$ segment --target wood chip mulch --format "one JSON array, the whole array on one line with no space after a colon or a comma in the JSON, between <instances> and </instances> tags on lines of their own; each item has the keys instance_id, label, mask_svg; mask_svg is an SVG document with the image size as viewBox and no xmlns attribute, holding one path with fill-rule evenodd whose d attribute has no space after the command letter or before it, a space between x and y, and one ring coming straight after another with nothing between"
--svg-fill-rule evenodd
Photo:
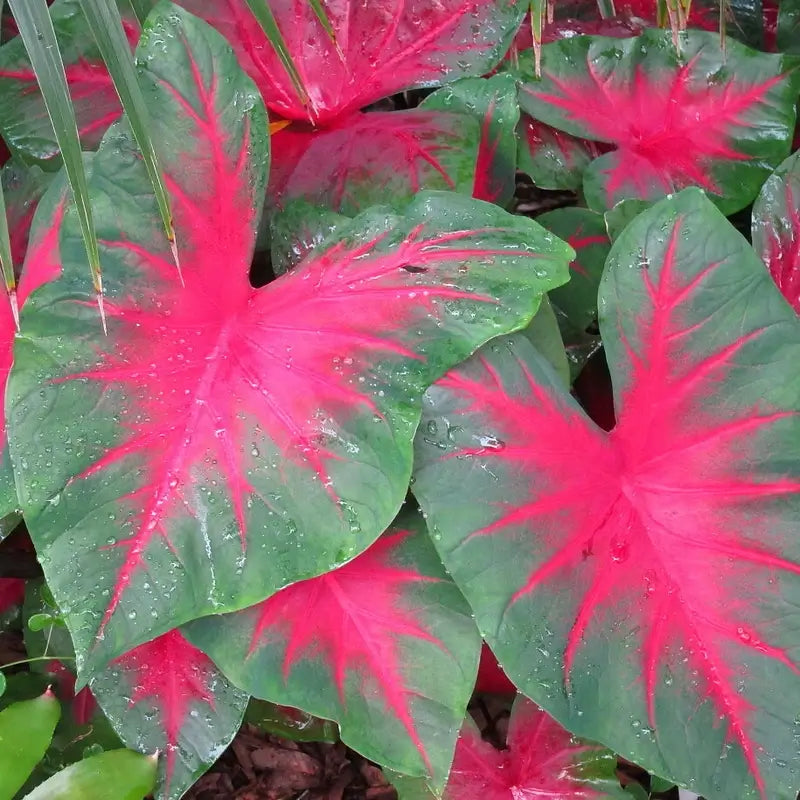
<instances>
[{"instance_id":1,"label":"wood chip mulch","mask_svg":"<svg viewBox=\"0 0 800 800\"><path fill-rule=\"evenodd\" d=\"M396 800L397 796L380 769L342 744L294 742L265 734L252 725L245 725L228 749L210 771L202 776L186 796L186 800Z\"/></svg>"}]
</instances>

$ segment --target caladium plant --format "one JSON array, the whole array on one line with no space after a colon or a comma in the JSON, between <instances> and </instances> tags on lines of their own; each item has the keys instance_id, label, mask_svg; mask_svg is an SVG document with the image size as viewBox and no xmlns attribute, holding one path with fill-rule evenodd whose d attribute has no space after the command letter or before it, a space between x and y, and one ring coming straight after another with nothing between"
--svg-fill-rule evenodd
<instances>
[{"instance_id":1,"label":"caladium plant","mask_svg":"<svg viewBox=\"0 0 800 800\"><path fill-rule=\"evenodd\" d=\"M174 263L147 173L75 0L51 5L83 131L92 207L100 244L109 335L103 335L87 280L78 218L30 74L0 80L18 101L0 124L14 154L2 175L22 312L20 333L1 309L0 364L9 441L0 472L0 539L21 509L47 585L22 581L36 565L0 555L0 626L25 643L32 670L8 679L13 700L33 700L53 681L70 708L55 731L48 767L118 744L160 755L158 797L179 799L262 707L305 724L301 739L340 740L396 775L401 800L441 797L624 797L613 753L716 800L795 797L797 719L786 698L797 692L798 488L797 156L789 156L798 96L796 61L705 32L642 30L665 11L629 2L602 21L594 5L559 0L544 37L543 78L533 76L528 2L460 0L352 3L268 0L300 81L286 71L246 0L120 1L173 211L180 268ZM515 687L524 693L514 705L507 739L463 721L467 707L509 706ZM751 246L721 217L753 202ZM25 70L26 56L6 15L4 54ZM784 51L795 2L783 2L773 15ZM707 3L693 9L689 27L713 28L717 18ZM761 22L761 4L735 3L734 17ZM732 33L758 46L762 33L743 25ZM496 751L480 734L508 744Z\"/></svg>"},{"instance_id":2,"label":"caladium plant","mask_svg":"<svg viewBox=\"0 0 800 800\"><path fill-rule=\"evenodd\" d=\"M475 682L480 641L464 599L446 575L419 518L403 516L372 547L342 568L285 588L266 601L236 614L200 620L187 626L188 637L209 654L235 683L257 697L281 701L306 709L318 716L338 720L343 740L366 755L405 774L429 776L440 790L447 778L457 731Z\"/></svg>"},{"instance_id":3,"label":"caladium plant","mask_svg":"<svg viewBox=\"0 0 800 800\"><path fill-rule=\"evenodd\" d=\"M518 800L540 797L600 799L613 798L623 800L627 797L615 775L617 761L613 753L602 747L576 739L527 698L518 696L511 710L505 749L499 750L481 738L480 730L469 717L464 721L459 737L450 777L443 796L444 800L481 797L487 800Z\"/></svg>"},{"instance_id":4,"label":"caladium plant","mask_svg":"<svg viewBox=\"0 0 800 800\"><path fill-rule=\"evenodd\" d=\"M531 318L542 291L564 281L571 250L537 224L468 198L432 193L419 196L400 214L376 208L355 219L274 284L254 290L247 278L268 161L266 121L259 97L220 36L190 16L163 3L151 17L138 51L153 102L153 121L168 157L164 161L183 257L182 276L170 263L146 176L124 122L110 130L93 161L91 184L105 265L109 335L100 342L74 266L83 258L76 222L68 212L54 266L60 277L45 285L23 309L26 334L17 341L10 403L20 436L12 435L21 501L50 586L72 634L82 677L123 659L130 650L196 617L251 605L290 582L326 571L363 550L386 528L404 499L411 466L411 447L421 393L432 380L494 335L522 326ZM56 231L47 196L32 233ZM85 403L95 409L76 432L72 415ZM168 743L176 738L163 711ZM187 65L182 73L168 70L175 61Z\"/></svg>"},{"instance_id":5,"label":"caladium plant","mask_svg":"<svg viewBox=\"0 0 800 800\"><path fill-rule=\"evenodd\" d=\"M331 4L325 7L332 34L327 36L311 3L276 2L271 7L302 81L303 95L299 95L273 49L267 47L265 34L243 0L180 0L180 5L214 25L234 47L242 65L258 86L269 109L286 119L307 121L321 126L400 91L482 74L491 70L505 53L525 11L524 4L508 0L490 0L481 3L450 0L432 3L421 0L379 0L363 4Z\"/></svg>"},{"instance_id":6,"label":"caladium plant","mask_svg":"<svg viewBox=\"0 0 800 800\"><path fill-rule=\"evenodd\" d=\"M798 92L791 61L780 55L760 54L733 40L722 53L714 34L693 30L681 35L682 45L678 54L668 31L647 31L640 36L624 39L605 37L574 37L544 46L544 71L541 81L533 77L533 59L520 57L521 107L535 118L572 135L613 145L615 149L594 159L584 172L583 187L589 207L601 211L626 198L655 199L690 184L705 189L726 213L737 211L752 201L771 170L788 155L796 117L792 103Z\"/></svg>"},{"instance_id":7,"label":"caladium plant","mask_svg":"<svg viewBox=\"0 0 800 800\"><path fill-rule=\"evenodd\" d=\"M768 797L793 798L797 789L787 764L796 763L795 712L783 699L799 689L794 629L775 620L791 618L800 568L795 532L800 484L796 477L798 388L789 366L800 352L800 325L748 244L697 189L689 189L641 214L613 244L600 288L600 327L612 372L618 421L607 435L587 419L525 339L518 337L492 345L440 381L428 394L423 425L429 435L418 438L415 492L426 512L441 558L476 612L480 629L512 680L571 730L612 745L660 774L689 784L711 796Z\"/></svg>"}]
</instances>

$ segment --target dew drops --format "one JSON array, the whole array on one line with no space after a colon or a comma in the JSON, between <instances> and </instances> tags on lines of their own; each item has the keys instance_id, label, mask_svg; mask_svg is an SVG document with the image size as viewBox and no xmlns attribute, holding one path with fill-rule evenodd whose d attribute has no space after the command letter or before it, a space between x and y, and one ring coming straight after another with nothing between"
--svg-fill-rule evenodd
<instances>
[{"instance_id":1,"label":"dew drops","mask_svg":"<svg viewBox=\"0 0 800 800\"><path fill-rule=\"evenodd\" d=\"M737 627L737 636L743 643L748 644L750 643L752 639L751 634L747 630L740 626L741 627Z\"/></svg>"},{"instance_id":2,"label":"dew drops","mask_svg":"<svg viewBox=\"0 0 800 800\"><path fill-rule=\"evenodd\" d=\"M628 559L630 552L630 548L629 543L625 540L615 539L611 541L609 550L612 561L616 563L624 563Z\"/></svg>"},{"instance_id":3,"label":"dew drops","mask_svg":"<svg viewBox=\"0 0 800 800\"><path fill-rule=\"evenodd\" d=\"M506 446L505 442L493 435L484 435L479 437L479 441L482 448L486 450L499 451L503 450Z\"/></svg>"}]
</instances>

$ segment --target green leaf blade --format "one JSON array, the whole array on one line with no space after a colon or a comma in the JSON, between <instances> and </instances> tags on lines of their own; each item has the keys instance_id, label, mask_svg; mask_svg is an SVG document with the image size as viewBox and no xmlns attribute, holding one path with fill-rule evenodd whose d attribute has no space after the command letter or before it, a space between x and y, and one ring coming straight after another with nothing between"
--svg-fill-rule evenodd
<instances>
[{"instance_id":1,"label":"green leaf blade","mask_svg":"<svg viewBox=\"0 0 800 800\"><path fill-rule=\"evenodd\" d=\"M94 288L104 328L105 322L102 299L103 291L99 252L77 124L67 83L64 67L46 0L8 0L37 78L61 153L75 204Z\"/></svg>"},{"instance_id":2,"label":"green leaf blade","mask_svg":"<svg viewBox=\"0 0 800 800\"><path fill-rule=\"evenodd\" d=\"M53 693L49 689L38 698L14 703L0 713L0 798L12 798L24 783L30 774L44 755L52 739L53 733L60 716L60 706Z\"/></svg>"},{"instance_id":3,"label":"green leaf blade","mask_svg":"<svg viewBox=\"0 0 800 800\"><path fill-rule=\"evenodd\" d=\"M150 115L137 77L120 13L114 0L80 0L81 6L118 94L135 139L139 146L148 175L152 184L167 238L171 245L177 266L178 260L173 223L169 200L151 129Z\"/></svg>"},{"instance_id":4,"label":"green leaf blade","mask_svg":"<svg viewBox=\"0 0 800 800\"><path fill-rule=\"evenodd\" d=\"M60 771L25 796L24 800L140 800L150 794L155 785L157 765L157 758L127 750L114 750L95 755L77 762Z\"/></svg>"}]
</instances>

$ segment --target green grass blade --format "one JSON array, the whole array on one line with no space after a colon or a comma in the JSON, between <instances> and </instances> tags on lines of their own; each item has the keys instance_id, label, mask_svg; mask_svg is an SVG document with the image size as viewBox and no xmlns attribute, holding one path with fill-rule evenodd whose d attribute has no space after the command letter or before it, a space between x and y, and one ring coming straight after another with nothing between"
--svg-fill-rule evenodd
<instances>
[{"instance_id":1,"label":"green grass blade","mask_svg":"<svg viewBox=\"0 0 800 800\"><path fill-rule=\"evenodd\" d=\"M88 193L88 187L75 115L68 88L63 63L56 39L46 0L8 0L33 68L54 130L77 211L85 246L93 284L104 330L106 325L103 301L102 278L98 245Z\"/></svg>"},{"instance_id":2,"label":"green grass blade","mask_svg":"<svg viewBox=\"0 0 800 800\"><path fill-rule=\"evenodd\" d=\"M301 101L310 111L312 117L316 118L316 111L309 97L282 33L278 27L277 22L267 0L246 0L249 9L260 25L284 67Z\"/></svg>"},{"instance_id":3,"label":"green grass blade","mask_svg":"<svg viewBox=\"0 0 800 800\"><path fill-rule=\"evenodd\" d=\"M0 179L0 268L17 330L19 330L19 323L18 308L16 296L16 286L13 262L12 258L9 232L2 183ZM0 3L0 15L2 12L2 3Z\"/></svg>"},{"instance_id":4,"label":"green grass blade","mask_svg":"<svg viewBox=\"0 0 800 800\"><path fill-rule=\"evenodd\" d=\"M19 320L14 269L11 252L10 237L1 177L0 175L0 266L16 327L19 331ZM0 0L0 20L3 15L5 0Z\"/></svg>"},{"instance_id":5,"label":"green grass blade","mask_svg":"<svg viewBox=\"0 0 800 800\"><path fill-rule=\"evenodd\" d=\"M530 0L529 10L534 56L535 74L537 78L541 76L541 56L542 34L545 9L543 0Z\"/></svg>"},{"instance_id":6,"label":"green grass blade","mask_svg":"<svg viewBox=\"0 0 800 800\"><path fill-rule=\"evenodd\" d=\"M159 164L154 142L150 134L150 119L142 91L137 78L133 60L118 9L114 0L79 0L82 9L112 80L142 155L155 195L159 210L176 265L180 274L180 269L172 217L167 191Z\"/></svg>"},{"instance_id":7,"label":"green grass blade","mask_svg":"<svg viewBox=\"0 0 800 800\"><path fill-rule=\"evenodd\" d=\"M155 0L126 0L126 1L141 25L144 21L155 3Z\"/></svg>"},{"instance_id":8,"label":"green grass blade","mask_svg":"<svg viewBox=\"0 0 800 800\"><path fill-rule=\"evenodd\" d=\"M315 15L333 44L341 60L344 61L344 55L339 46L334 29L321 0L307 0Z\"/></svg>"},{"instance_id":9,"label":"green grass blade","mask_svg":"<svg viewBox=\"0 0 800 800\"><path fill-rule=\"evenodd\" d=\"M614 0L597 0L597 6L602 19L607 19L612 18L616 15L615 9Z\"/></svg>"}]
</instances>

